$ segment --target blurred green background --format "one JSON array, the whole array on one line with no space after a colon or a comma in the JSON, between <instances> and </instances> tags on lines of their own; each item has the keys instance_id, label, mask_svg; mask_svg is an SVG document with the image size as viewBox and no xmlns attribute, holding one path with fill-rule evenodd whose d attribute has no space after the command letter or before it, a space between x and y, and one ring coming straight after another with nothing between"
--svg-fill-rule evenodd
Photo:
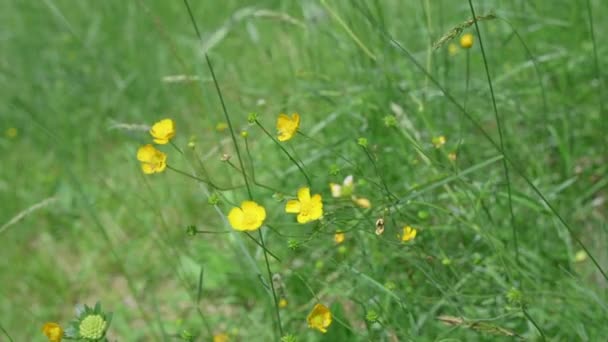
<instances>
[{"instance_id":1,"label":"blurred green background","mask_svg":"<svg viewBox=\"0 0 608 342\"><path fill-rule=\"evenodd\" d=\"M224 193L219 206L208 205L208 189L172 171L152 176L142 175L134 153L141 144L150 142L145 127L167 116L177 121L176 145L187 152L183 156L168 146L169 164L185 171L197 170L200 159L217 183L239 185L242 175L219 159L224 152L235 157L229 132L215 127L225 121L202 51L210 55L236 131L247 130L256 179L291 196L304 182L297 169L260 129L247 123L247 113L258 112L263 125L272 133L278 112L300 112L304 134L287 145L313 177L313 193L323 193L328 221L318 226L297 226L272 191L256 187L254 194L269 212L266 243L282 262L271 261L272 271L281 274L288 306L281 310L284 330L303 341L510 340L511 331L527 339L596 341L608 338L606 280L575 240L512 167L510 175L514 216L510 215L508 189L499 153L418 67L381 32L389 32L459 101L497 142L498 132L477 34L472 26L464 30L476 36L473 49L431 49L431 44L471 17L468 1L456 1L190 1L204 41L200 45L182 1L41 1L0 1L0 148L3 156L0 169L0 325L14 341L44 341L40 328L47 321L67 323L76 304L101 302L114 316L108 337L113 341L177 340L184 329L202 341L224 332L234 341L269 341L275 339L274 314L262 278L267 279L262 251L244 235L232 233L223 215L247 196L243 188ZM592 44L587 1L487 1L475 1L477 15L496 14L499 18L479 22L492 79L507 152L559 212L602 267L608 269L606 208L606 109L599 104L605 97L607 8L602 1L591 1L597 49ZM339 182L354 173L358 192L372 201L371 210L351 210L332 205L328 182ZM327 335L307 329L305 318L317 294L337 316ZM374 223L389 202L380 182L404 200L401 211L387 218L387 233L376 238ZM405 223L420 229L415 244L401 245L395 237ZM336 229L350 229L340 250L332 239ZM464 322L449 326L436 318L442 315L464 318ZM187 226L224 233L186 235ZM431 139L444 134L448 141L442 149L433 148ZM356 142L358 137L368 138L370 158ZM202 299L196 300L201 268L204 272ZM397 127L386 127L385 116L395 116ZM446 158L450 151L458 154L455 163ZM520 259L515 258L514 226Z\"/></svg>"}]
</instances>

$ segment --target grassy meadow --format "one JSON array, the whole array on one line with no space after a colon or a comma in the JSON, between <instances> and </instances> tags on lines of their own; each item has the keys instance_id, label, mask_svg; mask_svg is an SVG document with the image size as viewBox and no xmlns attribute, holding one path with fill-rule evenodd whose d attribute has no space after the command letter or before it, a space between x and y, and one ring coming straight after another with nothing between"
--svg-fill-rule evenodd
<instances>
[{"instance_id":1,"label":"grassy meadow","mask_svg":"<svg viewBox=\"0 0 608 342\"><path fill-rule=\"evenodd\" d=\"M606 88L608 9L601 0L484 1L312 0L293 1L259 0L189 1L193 22L184 1L132 1L0 1L0 151L0 341L48 341L40 329L48 321L67 327L77 304L100 304L113 315L106 335L107 341L605 341L608 337L608 261L607 148L608 92ZM145 175L136 156L141 145L152 144L149 127L165 117L174 120L176 133L169 144L153 146L167 155L164 171ZM287 209L303 186L322 197L324 217L300 224ZM267 215L260 229L244 232L233 229L227 214L249 199L264 207ZM277 141L278 114L300 113L299 131L288 141ZM328 307L332 318L325 334L306 318L317 303ZM474 45L462 48L460 38L471 33Z\"/></svg>"}]
</instances>

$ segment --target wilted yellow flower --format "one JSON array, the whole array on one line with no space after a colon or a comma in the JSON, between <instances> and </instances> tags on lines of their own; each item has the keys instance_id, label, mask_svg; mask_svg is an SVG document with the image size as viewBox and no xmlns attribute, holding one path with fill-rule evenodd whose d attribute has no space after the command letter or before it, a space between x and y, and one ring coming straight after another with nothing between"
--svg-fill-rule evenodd
<instances>
[{"instance_id":1,"label":"wilted yellow flower","mask_svg":"<svg viewBox=\"0 0 608 342\"><path fill-rule=\"evenodd\" d=\"M320 331L323 333L327 333L327 328L331 325L332 321L332 316L330 310L325 305L321 304L316 304L312 310L307 317L307 322L309 327Z\"/></svg>"},{"instance_id":2,"label":"wilted yellow flower","mask_svg":"<svg viewBox=\"0 0 608 342\"><path fill-rule=\"evenodd\" d=\"M285 298L281 298L279 301L278 306L279 308L283 308L287 307L288 303L286 299Z\"/></svg>"},{"instance_id":3,"label":"wilted yellow flower","mask_svg":"<svg viewBox=\"0 0 608 342\"><path fill-rule=\"evenodd\" d=\"M293 213L297 214L297 222L302 224L319 219L323 214L323 206L321 194L316 194L311 197L309 187L303 187L298 190L297 196L298 200L289 200L286 204L285 211L288 213Z\"/></svg>"},{"instance_id":4,"label":"wilted yellow flower","mask_svg":"<svg viewBox=\"0 0 608 342\"><path fill-rule=\"evenodd\" d=\"M378 218L375 224L376 227L375 234L379 236L380 235L384 233L385 227L384 219L382 218Z\"/></svg>"},{"instance_id":5,"label":"wilted yellow flower","mask_svg":"<svg viewBox=\"0 0 608 342\"><path fill-rule=\"evenodd\" d=\"M456 44L452 43L451 42L448 46L448 52L450 56L454 56L455 55L458 53L458 46Z\"/></svg>"},{"instance_id":6,"label":"wilted yellow flower","mask_svg":"<svg viewBox=\"0 0 608 342\"><path fill-rule=\"evenodd\" d=\"M456 161L457 157L457 154L455 152L452 152L448 153L448 159L451 161Z\"/></svg>"},{"instance_id":7,"label":"wilted yellow flower","mask_svg":"<svg viewBox=\"0 0 608 342\"><path fill-rule=\"evenodd\" d=\"M262 224L266 217L266 212L264 207L259 205L253 201L243 201L240 207L233 207L228 215L228 220L234 229L240 231L250 231L257 230Z\"/></svg>"},{"instance_id":8,"label":"wilted yellow flower","mask_svg":"<svg viewBox=\"0 0 608 342\"><path fill-rule=\"evenodd\" d=\"M334 236L334 241L338 244L342 243L345 239L345 233L341 232L337 232Z\"/></svg>"},{"instance_id":9,"label":"wilted yellow flower","mask_svg":"<svg viewBox=\"0 0 608 342\"><path fill-rule=\"evenodd\" d=\"M465 34L460 37L460 46L463 48L468 49L472 47L473 46L474 38L472 34L468 33Z\"/></svg>"},{"instance_id":10,"label":"wilted yellow flower","mask_svg":"<svg viewBox=\"0 0 608 342\"><path fill-rule=\"evenodd\" d=\"M335 183L331 183L329 184L332 195L332 197L337 198L342 197L346 197L351 195L354 189L354 179L352 175L348 175L344 180L342 185L340 185Z\"/></svg>"},{"instance_id":11,"label":"wilted yellow flower","mask_svg":"<svg viewBox=\"0 0 608 342\"><path fill-rule=\"evenodd\" d=\"M137 155L137 159L141 162L141 166L143 173L148 174L159 173L165 170L166 166L166 161L167 157L166 154L160 151L150 144L146 144L138 149Z\"/></svg>"},{"instance_id":12,"label":"wilted yellow flower","mask_svg":"<svg viewBox=\"0 0 608 342\"><path fill-rule=\"evenodd\" d=\"M18 131L15 127L11 127L7 129L5 133L6 137L10 138L8 139L12 139L18 136Z\"/></svg>"},{"instance_id":13,"label":"wilted yellow flower","mask_svg":"<svg viewBox=\"0 0 608 342\"><path fill-rule=\"evenodd\" d=\"M158 144L167 144L170 140L170 139L174 137L175 133L175 122L171 119L164 119L157 122L151 127L150 132L151 136L153 137L153 141Z\"/></svg>"},{"instance_id":14,"label":"wilted yellow flower","mask_svg":"<svg viewBox=\"0 0 608 342\"><path fill-rule=\"evenodd\" d=\"M416 237L417 231L417 230L409 226L404 226L403 229L402 241L405 242L412 240Z\"/></svg>"},{"instance_id":15,"label":"wilted yellow flower","mask_svg":"<svg viewBox=\"0 0 608 342\"><path fill-rule=\"evenodd\" d=\"M59 342L62 340L63 334L63 330L59 324L52 322L48 322L43 325L42 331L46 336L50 342Z\"/></svg>"},{"instance_id":16,"label":"wilted yellow flower","mask_svg":"<svg viewBox=\"0 0 608 342\"><path fill-rule=\"evenodd\" d=\"M369 199L365 198L361 198L353 197L353 201L360 207L366 209L371 208L371 203Z\"/></svg>"},{"instance_id":17,"label":"wilted yellow flower","mask_svg":"<svg viewBox=\"0 0 608 342\"><path fill-rule=\"evenodd\" d=\"M300 117L298 113L293 113L290 118L287 114L280 113L277 120L276 126L278 133L278 141L286 141L292 139L296 133L299 127L300 121Z\"/></svg>"},{"instance_id":18,"label":"wilted yellow flower","mask_svg":"<svg viewBox=\"0 0 608 342\"><path fill-rule=\"evenodd\" d=\"M227 334L223 333L218 333L220 334L215 334L213 337L213 342L227 342L229 341L229 337Z\"/></svg>"},{"instance_id":19,"label":"wilted yellow flower","mask_svg":"<svg viewBox=\"0 0 608 342\"><path fill-rule=\"evenodd\" d=\"M443 146L446 142L446 138L443 136L439 136L437 137L433 137L432 140L432 144L436 147L434 148L439 148Z\"/></svg>"}]
</instances>

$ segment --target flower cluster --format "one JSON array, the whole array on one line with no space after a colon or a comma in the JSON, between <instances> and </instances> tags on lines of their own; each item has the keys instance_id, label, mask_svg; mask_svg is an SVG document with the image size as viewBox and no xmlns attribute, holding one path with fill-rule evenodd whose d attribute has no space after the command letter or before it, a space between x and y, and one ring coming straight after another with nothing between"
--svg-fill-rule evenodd
<instances>
[{"instance_id":1,"label":"flower cluster","mask_svg":"<svg viewBox=\"0 0 608 342\"><path fill-rule=\"evenodd\" d=\"M167 155L161 151L157 149L151 144L146 144L138 149L137 154L137 158L140 162L142 171L146 174L151 174L163 172L167 165L166 161L167 159ZM174 120L170 119L164 119L157 122L150 128L149 132L153 139L153 142L159 145L163 145L169 143L176 133Z\"/></svg>"},{"instance_id":2,"label":"flower cluster","mask_svg":"<svg viewBox=\"0 0 608 342\"><path fill-rule=\"evenodd\" d=\"M323 219L324 209L322 194L312 194L310 186L304 186L297 190L295 196L286 200L284 206L284 213L295 214L295 219L300 225ZM252 199L250 194L250 198L231 208L226 216L233 230L247 232L258 230L263 226L267 216L266 208ZM67 336L93 341L100 339L105 335L110 319L101 313L96 305L95 309L85 307L84 311L65 334ZM137 153L137 158L141 163L142 171L147 174L163 172L167 167L167 155L150 143L140 147ZM362 209L369 209L372 205L369 199L355 195L355 184L353 175L349 175L340 183L329 183L329 189L333 198L346 199ZM276 124L277 134L274 140L277 144L291 140L298 132L300 124L300 114L294 113L290 115L279 114ZM332 322L332 313L327 306L317 303L307 317L307 323L310 328L326 333ZM175 123L170 119L164 119L154 123L149 132L155 144L162 145L169 143L175 135ZM60 341L64 333L61 327L53 323L48 323L43 330L51 342ZM412 241L416 236L418 230L406 225L400 237L402 242ZM338 246L345 241L345 233L338 229L333 238ZM278 309L284 309L289 304L281 291L277 305ZM376 234L381 235L384 230L384 220L379 218L376 222ZM438 148L445 144L445 138L440 136L433 139L433 144ZM257 114L251 113L248 118L249 123L260 125ZM222 333L214 336L213 341L224 341L228 339L228 335ZM366 138L359 138L358 144L366 150L369 143ZM385 119L387 126L395 125L397 120L393 117ZM225 123L217 124L216 130L223 131L229 127ZM274 197L282 202L285 195L277 193ZM246 139L250 136L246 131L242 131L241 136ZM210 199L209 204L218 205L219 201ZM195 146L194 139L190 139L189 145ZM310 184L308 177L302 169L300 169ZM339 249L347 250L345 246L340 246ZM229 156L222 159L229 162ZM358 184L364 184L363 180Z\"/></svg>"},{"instance_id":3,"label":"flower cluster","mask_svg":"<svg viewBox=\"0 0 608 342\"><path fill-rule=\"evenodd\" d=\"M48 338L49 342L61 342L63 338L71 340L75 340L92 342L96 342L105 340L105 336L110 324L112 315L111 313L104 313L99 302L93 308L86 305L82 306L77 306L76 311L76 318L68 324L68 328L64 331L62 327L57 323L51 322L44 324L42 331L44 335Z\"/></svg>"}]
</instances>

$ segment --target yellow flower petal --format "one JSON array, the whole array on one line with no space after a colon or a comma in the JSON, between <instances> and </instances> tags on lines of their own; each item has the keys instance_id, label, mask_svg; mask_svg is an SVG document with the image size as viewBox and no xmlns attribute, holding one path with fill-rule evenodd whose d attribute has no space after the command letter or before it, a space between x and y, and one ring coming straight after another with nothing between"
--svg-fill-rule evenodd
<instances>
[{"instance_id":1,"label":"yellow flower petal","mask_svg":"<svg viewBox=\"0 0 608 342\"><path fill-rule=\"evenodd\" d=\"M311 198L310 193L310 189L307 187L303 187L299 189L297 195L299 201L304 202L310 201Z\"/></svg>"},{"instance_id":2,"label":"yellow flower petal","mask_svg":"<svg viewBox=\"0 0 608 342\"><path fill-rule=\"evenodd\" d=\"M286 213L299 213L301 209L301 206L299 201L297 200L290 200L288 201L287 202L285 208Z\"/></svg>"},{"instance_id":3,"label":"yellow flower petal","mask_svg":"<svg viewBox=\"0 0 608 342\"><path fill-rule=\"evenodd\" d=\"M44 324L42 331L47 337L50 342L59 342L62 340L63 334L63 330L59 324L51 322L49 322Z\"/></svg>"},{"instance_id":4,"label":"yellow flower petal","mask_svg":"<svg viewBox=\"0 0 608 342\"><path fill-rule=\"evenodd\" d=\"M153 146L150 143L139 148L137 154L137 158L141 163L141 167L143 172L147 174L158 173L164 171L166 167L166 161L167 157L166 154L158 150Z\"/></svg>"},{"instance_id":5,"label":"yellow flower petal","mask_svg":"<svg viewBox=\"0 0 608 342\"><path fill-rule=\"evenodd\" d=\"M327 333L327 328L331 325L332 321L332 315L329 309L325 305L321 304L316 304L312 310L307 317L307 322L309 327L320 331L323 333Z\"/></svg>"},{"instance_id":6,"label":"yellow flower petal","mask_svg":"<svg viewBox=\"0 0 608 342\"><path fill-rule=\"evenodd\" d=\"M233 207L235 208L232 208L228 215L228 219L232 227L237 230L244 230L242 223L243 221L244 214L242 209L238 207Z\"/></svg>"},{"instance_id":7,"label":"yellow flower petal","mask_svg":"<svg viewBox=\"0 0 608 342\"><path fill-rule=\"evenodd\" d=\"M472 47L473 46L474 38L472 34L468 33L463 35L462 36L460 39L460 46L463 48L468 49Z\"/></svg>"},{"instance_id":8,"label":"yellow flower petal","mask_svg":"<svg viewBox=\"0 0 608 342\"><path fill-rule=\"evenodd\" d=\"M146 144L138 149L137 154L137 159L140 161L144 162L148 162L153 159L154 154L155 156L156 149L150 144Z\"/></svg>"},{"instance_id":9,"label":"yellow flower petal","mask_svg":"<svg viewBox=\"0 0 608 342\"><path fill-rule=\"evenodd\" d=\"M232 208L228 215L228 219L233 228L240 231L251 231L256 230L261 227L266 217L266 213L265 208L252 201L245 201L241 204L241 208L237 207Z\"/></svg>"},{"instance_id":10,"label":"yellow flower petal","mask_svg":"<svg viewBox=\"0 0 608 342\"><path fill-rule=\"evenodd\" d=\"M342 232L337 232L334 236L334 241L338 244L342 243L345 239L345 234Z\"/></svg>"},{"instance_id":11,"label":"yellow flower petal","mask_svg":"<svg viewBox=\"0 0 608 342\"><path fill-rule=\"evenodd\" d=\"M175 122L171 119L164 119L155 123L150 130L150 133L153 138L154 142L158 144L167 144L171 138L173 138L175 134Z\"/></svg>"},{"instance_id":12,"label":"yellow flower petal","mask_svg":"<svg viewBox=\"0 0 608 342\"><path fill-rule=\"evenodd\" d=\"M300 117L298 113L293 113L291 117L285 114L281 113L278 117L276 126L278 134L278 141L286 141L291 139L296 134L299 127L300 121Z\"/></svg>"},{"instance_id":13,"label":"yellow flower petal","mask_svg":"<svg viewBox=\"0 0 608 342\"><path fill-rule=\"evenodd\" d=\"M409 226L404 226L406 227L403 227L402 241L405 242L412 240L416 237L417 231L417 230Z\"/></svg>"}]
</instances>

